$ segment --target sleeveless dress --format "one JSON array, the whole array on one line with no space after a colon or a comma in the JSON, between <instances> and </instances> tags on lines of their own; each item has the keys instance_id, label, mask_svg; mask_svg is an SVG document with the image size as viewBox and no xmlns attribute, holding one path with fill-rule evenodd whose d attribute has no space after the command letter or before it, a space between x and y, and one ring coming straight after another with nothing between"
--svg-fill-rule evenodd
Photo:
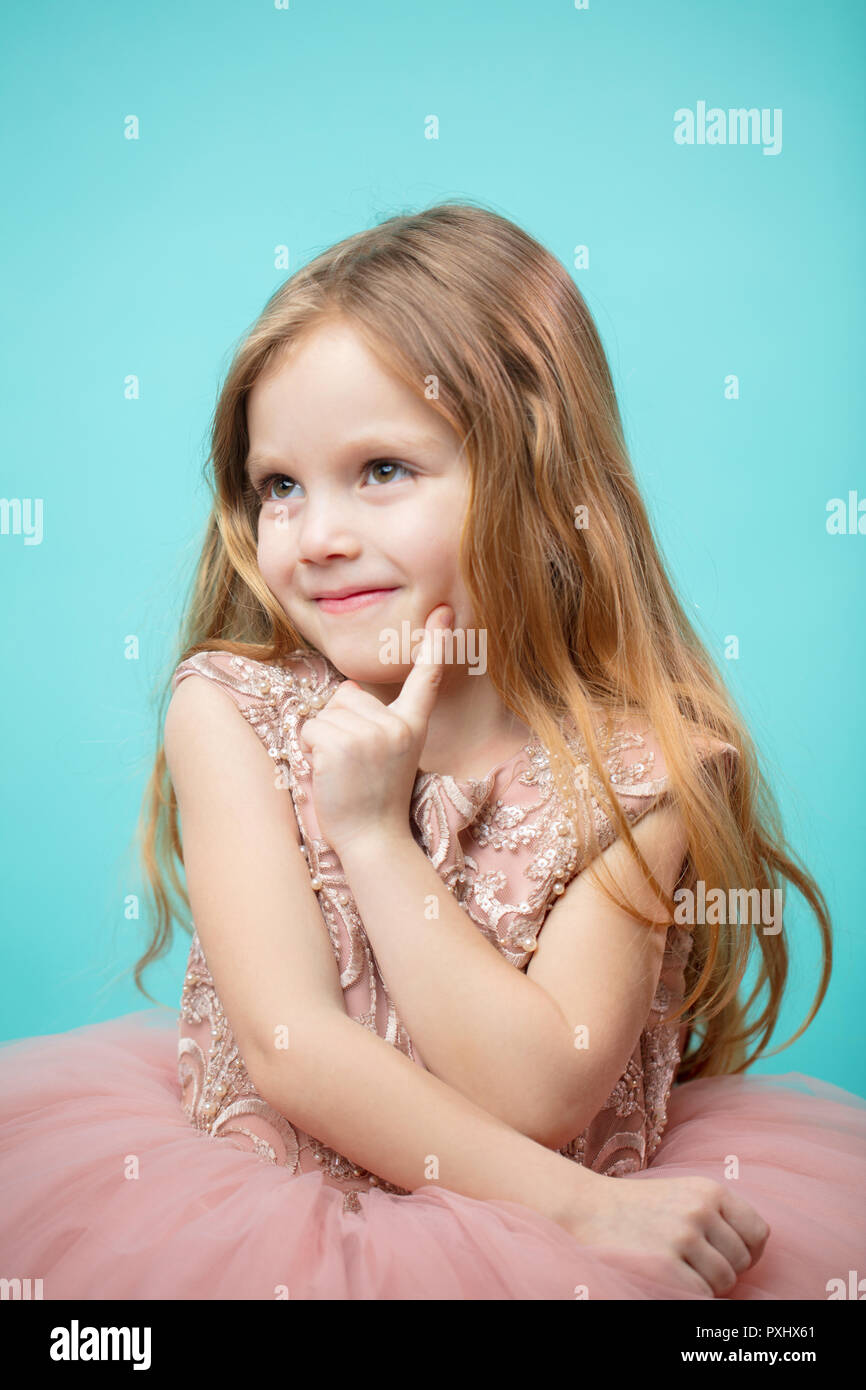
<instances>
[{"instance_id":1,"label":"sleeveless dress","mask_svg":"<svg viewBox=\"0 0 866 1390\"><path fill-rule=\"evenodd\" d=\"M548 1218L516 1202L474 1199L436 1184L408 1191L367 1170L304 1131L255 1093L194 929L178 1013L151 1007L113 1020L0 1045L0 1276L41 1280L45 1299L710 1299L686 1288L668 1257L579 1242ZM731 1182L730 1158L739 1159L735 1189L771 1226L762 1258L740 1277L728 1300L854 1298L866 1251L866 1099L802 1073L713 1077L675 1084L686 1030L664 1016L681 998L692 937L688 927L671 925L651 1011L625 1070L592 1123L559 1151L564 1158L625 1183L694 1174ZM411 832L473 923L516 969L526 970L548 911L586 860L587 845L564 822L545 748L535 740L478 782L419 771L410 801ZM338 858L318 833L310 769L297 737L304 720L323 706L342 679L323 655L299 649L281 664L266 664L222 652L199 652L177 666L172 686L193 674L214 681L233 700L287 778L303 840L302 848L336 960L347 1014L425 1067L385 985ZM604 750L612 784L632 824L664 799L670 789L660 748L647 728L619 725ZM592 798L602 849L617 833ZM735 759L732 746L715 742L702 755ZM579 753L580 737L571 724L562 731Z\"/></svg>"}]
</instances>

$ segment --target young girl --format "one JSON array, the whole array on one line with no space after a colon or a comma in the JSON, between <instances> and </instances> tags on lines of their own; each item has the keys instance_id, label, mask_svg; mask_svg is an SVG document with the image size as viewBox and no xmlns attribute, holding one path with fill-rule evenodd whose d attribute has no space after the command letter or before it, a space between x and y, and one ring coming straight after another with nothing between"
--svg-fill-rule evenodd
<instances>
[{"instance_id":1,"label":"young girl","mask_svg":"<svg viewBox=\"0 0 866 1390\"><path fill-rule=\"evenodd\" d=\"M830 922L821 892L787 847L746 729L667 577L631 470L608 366L587 307L563 266L522 230L486 209L460 202L393 219L344 241L295 274L273 297L235 355L213 421L214 505L172 674L163 740L145 806L144 859L154 892L157 924L135 976L169 947L173 920L189 904L194 926L178 1021L154 1009L0 1050L0 1274L43 1279L44 1298L822 1299L848 1296L865 1250L866 1101L802 1074L745 1077L745 1068L765 1050L780 1008L789 960L779 885L787 879L811 904L822 936L824 966L807 1026L828 989ZM738 990L755 947L767 1004L751 1021Z\"/></svg>"}]
</instances>

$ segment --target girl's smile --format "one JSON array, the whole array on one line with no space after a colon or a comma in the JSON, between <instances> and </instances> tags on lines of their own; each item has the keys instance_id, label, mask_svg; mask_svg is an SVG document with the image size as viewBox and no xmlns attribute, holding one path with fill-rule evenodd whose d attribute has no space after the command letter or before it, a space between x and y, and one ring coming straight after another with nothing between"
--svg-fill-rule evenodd
<instances>
[{"instance_id":1,"label":"girl's smile","mask_svg":"<svg viewBox=\"0 0 866 1390\"><path fill-rule=\"evenodd\" d=\"M360 608L367 608L382 601L392 594L397 592L397 588L358 591L339 597L319 597L315 601L321 611L336 615L352 612Z\"/></svg>"}]
</instances>

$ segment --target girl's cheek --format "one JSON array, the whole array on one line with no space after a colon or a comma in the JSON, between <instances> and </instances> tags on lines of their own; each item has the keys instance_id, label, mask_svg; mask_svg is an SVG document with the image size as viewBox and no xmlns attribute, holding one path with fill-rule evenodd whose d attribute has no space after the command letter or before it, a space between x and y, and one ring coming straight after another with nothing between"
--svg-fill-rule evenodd
<instances>
[{"instance_id":1,"label":"girl's cheek","mask_svg":"<svg viewBox=\"0 0 866 1390\"><path fill-rule=\"evenodd\" d=\"M259 529L257 553L259 568L263 574L267 571L276 571L278 567L277 560L280 550L276 537L271 526L267 524L261 524Z\"/></svg>"}]
</instances>

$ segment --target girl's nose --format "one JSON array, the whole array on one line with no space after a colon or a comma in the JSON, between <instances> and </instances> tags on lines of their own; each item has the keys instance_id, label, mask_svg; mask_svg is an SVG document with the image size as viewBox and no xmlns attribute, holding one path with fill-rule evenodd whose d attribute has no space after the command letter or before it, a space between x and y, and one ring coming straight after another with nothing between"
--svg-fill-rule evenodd
<instances>
[{"instance_id":1,"label":"girl's nose","mask_svg":"<svg viewBox=\"0 0 866 1390\"><path fill-rule=\"evenodd\" d=\"M353 525L350 515L351 506L331 494L322 497L316 502L306 501L301 514L297 519L296 539L298 560L319 564L340 556L351 557L358 555L361 547L357 527Z\"/></svg>"}]
</instances>

